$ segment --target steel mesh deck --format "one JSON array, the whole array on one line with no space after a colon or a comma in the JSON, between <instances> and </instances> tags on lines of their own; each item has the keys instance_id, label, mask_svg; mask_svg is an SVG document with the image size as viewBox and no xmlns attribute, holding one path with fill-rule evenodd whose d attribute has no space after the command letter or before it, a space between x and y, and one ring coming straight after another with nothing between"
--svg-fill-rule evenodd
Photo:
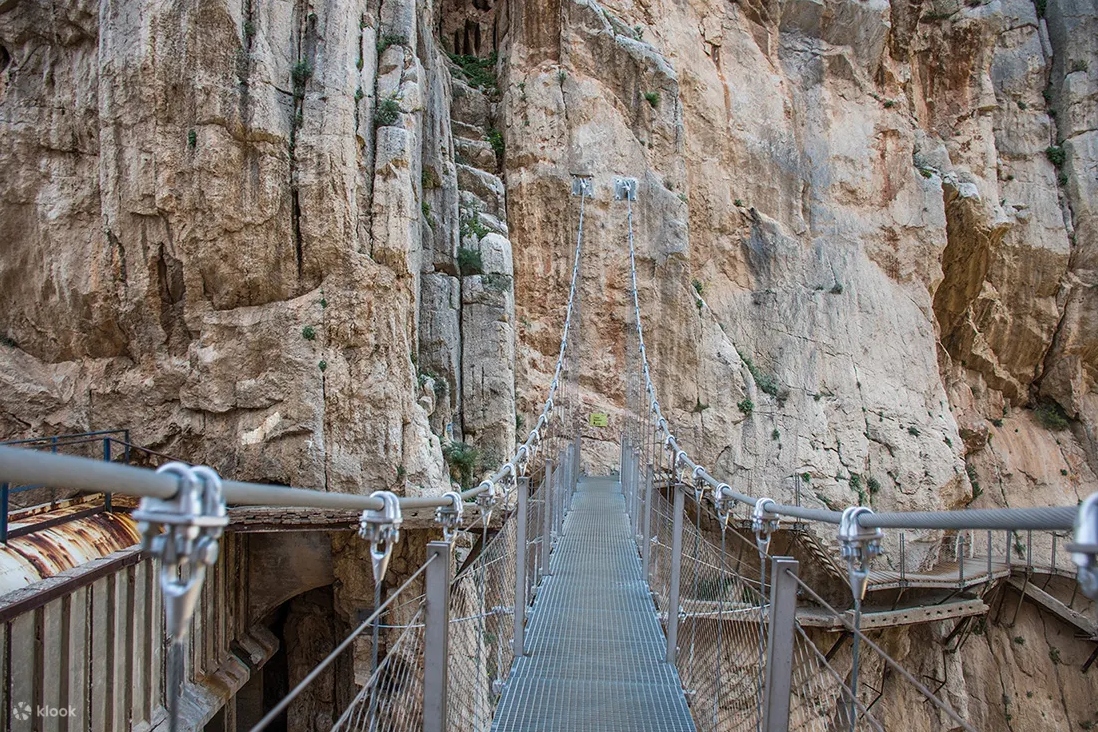
<instances>
[{"instance_id":1,"label":"steel mesh deck","mask_svg":"<svg viewBox=\"0 0 1098 732\"><path fill-rule=\"evenodd\" d=\"M675 668L664 661L665 642L632 540L619 483L611 479L588 478L581 481L561 538L551 558L550 573L540 590L527 626L526 655L516 660L491 728L499 732L602 732L652 730L671 732L695 730Z\"/></svg>"}]
</instances>

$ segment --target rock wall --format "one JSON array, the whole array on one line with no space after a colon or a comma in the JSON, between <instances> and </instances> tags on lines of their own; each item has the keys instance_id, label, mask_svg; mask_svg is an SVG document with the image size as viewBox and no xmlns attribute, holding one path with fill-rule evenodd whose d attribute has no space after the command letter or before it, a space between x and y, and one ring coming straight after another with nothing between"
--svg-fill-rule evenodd
<instances>
[{"instance_id":1,"label":"rock wall","mask_svg":"<svg viewBox=\"0 0 1098 732\"><path fill-rule=\"evenodd\" d=\"M475 232L462 239L459 205L495 222L492 232L506 236L506 213L494 154L483 138L490 125L487 96L450 77L455 68L436 39L444 17L431 3L342 1L319 3L214 3L164 6L153 3L19 3L0 10L0 121L6 141L0 206L6 237L0 271L5 396L0 397L0 435L12 436L129 426L137 442L212 465L233 477L365 493L381 488L436 493L449 487L439 445L450 433L486 442L481 450L503 458L514 444L510 242L498 236L487 243L492 303L485 305L479 276L457 281L458 246L481 247ZM452 83L478 99L484 115L464 104L464 121L480 125L464 147L487 148L489 160L458 162L451 126Z\"/></svg>"}]
</instances>

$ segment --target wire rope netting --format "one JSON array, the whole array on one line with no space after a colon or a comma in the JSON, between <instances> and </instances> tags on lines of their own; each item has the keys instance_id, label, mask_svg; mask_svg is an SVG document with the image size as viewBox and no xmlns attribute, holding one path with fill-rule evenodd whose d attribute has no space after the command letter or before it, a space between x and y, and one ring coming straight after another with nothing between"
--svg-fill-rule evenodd
<instances>
[{"instance_id":1,"label":"wire rope netting","mask_svg":"<svg viewBox=\"0 0 1098 732\"><path fill-rule=\"evenodd\" d=\"M763 576L757 548L737 531L727 530L716 537L702 528L701 515L697 511L684 517L680 576L677 669L699 731L746 731L762 729L767 665L771 578ZM795 624L790 705L790 729L828 732L850 729L849 653L844 670L838 670L799 624ZM666 623L670 591L673 506L659 491L653 491L651 503L654 539L651 545L650 588ZM878 730L882 728L859 696L855 730Z\"/></svg>"},{"instance_id":2,"label":"wire rope netting","mask_svg":"<svg viewBox=\"0 0 1098 732\"><path fill-rule=\"evenodd\" d=\"M411 622L389 648L369 679L333 727L342 732L409 732L422 729L424 628L422 624L423 609L422 602Z\"/></svg>"},{"instance_id":3,"label":"wire rope netting","mask_svg":"<svg viewBox=\"0 0 1098 732\"><path fill-rule=\"evenodd\" d=\"M517 523L512 517L461 571L452 585L450 603L448 712L450 730L486 730L490 728L493 714L513 661L512 643L514 624L516 545Z\"/></svg>"}]
</instances>

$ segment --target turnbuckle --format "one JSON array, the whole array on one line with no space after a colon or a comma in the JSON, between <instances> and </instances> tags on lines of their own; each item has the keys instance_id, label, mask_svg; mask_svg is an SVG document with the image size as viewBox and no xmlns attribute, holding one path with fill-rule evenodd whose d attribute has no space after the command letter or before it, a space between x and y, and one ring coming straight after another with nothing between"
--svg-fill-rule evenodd
<instances>
[{"instance_id":1,"label":"turnbuckle","mask_svg":"<svg viewBox=\"0 0 1098 732\"><path fill-rule=\"evenodd\" d=\"M780 523L780 515L768 507L777 505L772 499L763 497L757 500L752 513L752 528L754 532L758 549L764 555L768 555L773 533L779 529Z\"/></svg>"},{"instance_id":2,"label":"turnbuckle","mask_svg":"<svg viewBox=\"0 0 1098 732\"><path fill-rule=\"evenodd\" d=\"M171 499L143 497L132 516L137 523L142 536L142 547L161 560L160 582L164 598L167 630L174 643L180 643L186 635L195 609L207 567L216 563L219 553L219 541L228 520L220 479L216 472L205 466L192 467L176 461L160 467L157 472L179 477L179 488Z\"/></svg>"},{"instance_id":3,"label":"turnbuckle","mask_svg":"<svg viewBox=\"0 0 1098 732\"><path fill-rule=\"evenodd\" d=\"M847 561L850 584L854 599L859 602L864 598L867 587L870 565L873 559L882 553L881 540L883 536L882 530L878 528L869 529L861 526L858 520L861 516L874 513L870 508L858 506L845 509L840 520L839 535L841 554Z\"/></svg>"},{"instance_id":4,"label":"turnbuckle","mask_svg":"<svg viewBox=\"0 0 1098 732\"><path fill-rule=\"evenodd\" d=\"M1098 492L1092 494L1081 503L1076 514L1074 533L1074 542L1067 546L1067 550L1072 553L1072 558L1078 569L1077 578L1081 589L1088 598L1098 599Z\"/></svg>"},{"instance_id":5,"label":"turnbuckle","mask_svg":"<svg viewBox=\"0 0 1098 732\"><path fill-rule=\"evenodd\" d=\"M370 552L375 584L380 584L385 576L394 545L399 541L402 522L402 514L398 497L390 491L375 491L370 497L379 499L384 503L380 510L367 509L361 513L358 536L371 543Z\"/></svg>"}]
</instances>

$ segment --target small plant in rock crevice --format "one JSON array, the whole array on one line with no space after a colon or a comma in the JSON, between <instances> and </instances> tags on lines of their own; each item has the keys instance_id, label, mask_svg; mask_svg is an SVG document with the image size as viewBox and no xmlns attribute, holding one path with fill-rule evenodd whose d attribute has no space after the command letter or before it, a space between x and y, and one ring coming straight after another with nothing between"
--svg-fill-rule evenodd
<instances>
[{"instance_id":1,"label":"small plant in rock crevice","mask_svg":"<svg viewBox=\"0 0 1098 732\"><path fill-rule=\"evenodd\" d=\"M313 73L313 66L306 60L300 60L291 68L291 76L293 84L293 93L295 98L299 99L303 97L305 88Z\"/></svg>"},{"instance_id":2,"label":"small plant in rock crevice","mask_svg":"<svg viewBox=\"0 0 1098 732\"><path fill-rule=\"evenodd\" d=\"M387 33L381 35L377 42L377 51L379 55L381 54L391 46L397 45L404 46L408 45L408 39L404 34Z\"/></svg>"},{"instance_id":3,"label":"small plant in rock crevice","mask_svg":"<svg viewBox=\"0 0 1098 732\"><path fill-rule=\"evenodd\" d=\"M496 67L498 59L497 53L493 52L487 58L482 58L472 55L448 54L450 59L457 67L457 74L472 86L488 93L493 93L497 91Z\"/></svg>"},{"instance_id":4,"label":"small plant in rock crevice","mask_svg":"<svg viewBox=\"0 0 1098 732\"><path fill-rule=\"evenodd\" d=\"M462 219L460 226L460 234L463 239L469 236L475 237L478 241L488 234L489 230L481 223L479 217L474 213L473 213Z\"/></svg>"},{"instance_id":5,"label":"small plant in rock crevice","mask_svg":"<svg viewBox=\"0 0 1098 732\"><path fill-rule=\"evenodd\" d=\"M381 127L390 126L397 122L401 112L399 99L395 96L389 96L379 102L374 115L374 121L375 127Z\"/></svg>"},{"instance_id":6,"label":"small plant in rock crevice","mask_svg":"<svg viewBox=\"0 0 1098 732\"><path fill-rule=\"evenodd\" d=\"M457 260L458 268L462 276L478 275L483 273L483 259L480 251L465 247L458 248Z\"/></svg>"},{"instance_id":7,"label":"small plant in rock crevice","mask_svg":"<svg viewBox=\"0 0 1098 732\"><path fill-rule=\"evenodd\" d=\"M449 465L452 479L456 480L464 489L471 488L477 466L480 460L479 450L465 442L452 442L443 447L443 457Z\"/></svg>"},{"instance_id":8,"label":"small plant in rock crevice","mask_svg":"<svg viewBox=\"0 0 1098 732\"><path fill-rule=\"evenodd\" d=\"M746 397L736 404L738 408L745 416L749 416L752 414L754 407L754 403L748 398Z\"/></svg>"},{"instance_id":9,"label":"small plant in rock crevice","mask_svg":"<svg viewBox=\"0 0 1098 732\"><path fill-rule=\"evenodd\" d=\"M652 108L658 108L660 101L660 96L658 92L645 92L643 96Z\"/></svg>"},{"instance_id":10,"label":"small plant in rock crevice","mask_svg":"<svg viewBox=\"0 0 1098 732\"><path fill-rule=\"evenodd\" d=\"M1039 423L1046 428L1055 431L1061 431L1069 428L1069 420L1060 405L1053 401L1044 401L1038 405L1035 411L1035 415Z\"/></svg>"},{"instance_id":11,"label":"small plant in rock crevice","mask_svg":"<svg viewBox=\"0 0 1098 732\"><path fill-rule=\"evenodd\" d=\"M757 386L765 393L780 400L782 398L780 385L775 378L764 372L755 365L751 358L740 352L740 357L751 374Z\"/></svg>"},{"instance_id":12,"label":"small plant in rock crevice","mask_svg":"<svg viewBox=\"0 0 1098 732\"><path fill-rule=\"evenodd\" d=\"M498 160L503 160L505 153L505 143L503 135L499 130L491 129L486 134L487 140L491 146Z\"/></svg>"},{"instance_id":13,"label":"small plant in rock crevice","mask_svg":"<svg viewBox=\"0 0 1098 732\"><path fill-rule=\"evenodd\" d=\"M874 495L878 493L881 487L880 481L874 477L870 477L867 481L867 487L870 494Z\"/></svg>"},{"instance_id":14,"label":"small plant in rock crevice","mask_svg":"<svg viewBox=\"0 0 1098 732\"><path fill-rule=\"evenodd\" d=\"M1062 146L1056 145L1051 145L1046 148L1045 153L1049 161L1057 168L1062 167L1066 161L1066 154Z\"/></svg>"}]
</instances>

